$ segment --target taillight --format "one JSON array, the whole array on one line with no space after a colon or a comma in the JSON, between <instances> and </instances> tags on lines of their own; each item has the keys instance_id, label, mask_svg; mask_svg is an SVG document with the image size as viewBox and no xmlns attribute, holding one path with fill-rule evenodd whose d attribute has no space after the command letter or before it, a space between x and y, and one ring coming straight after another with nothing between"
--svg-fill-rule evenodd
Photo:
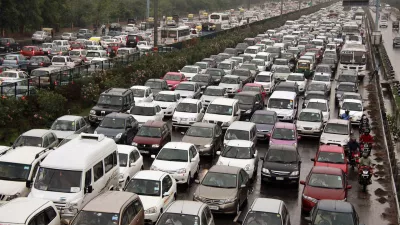
<instances>
[{"instance_id":1,"label":"taillight","mask_svg":"<svg viewBox=\"0 0 400 225\"><path fill-rule=\"evenodd\" d=\"M41 61L40 66L43 66L45 64L42 62Z\"/></svg>"},{"instance_id":2,"label":"taillight","mask_svg":"<svg viewBox=\"0 0 400 225\"><path fill-rule=\"evenodd\" d=\"M7 45L8 46L11 44L8 42Z\"/></svg>"}]
</instances>

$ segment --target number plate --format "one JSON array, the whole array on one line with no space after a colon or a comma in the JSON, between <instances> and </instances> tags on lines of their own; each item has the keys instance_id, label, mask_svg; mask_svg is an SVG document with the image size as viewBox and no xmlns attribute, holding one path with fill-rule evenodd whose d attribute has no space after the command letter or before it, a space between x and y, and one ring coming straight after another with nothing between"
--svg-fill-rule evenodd
<instances>
[{"instance_id":1,"label":"number plate","mask_svg":"<svg viewBox=\"0 0 400 225\"><path fill-rule=\"evenodd\" d=\"M145 154L149 154L149 151L143 150L139 150L139 152Z\"/></svg>"},{"instance_id":2,"label":"number plate","mask_svg":"<svg viewBox=\"0 0 400 225\"><path fill-rule=\"evenodd\" d=\"M39 64L37 63L31 63L31 65L35 65L35 66Z\"/></svg>"},{"instance_id":3,"label":"number plate","mask_svg":"<svg viewBox=\"0 0 400 225\"><path fill-rule=\"evenodd\" d=\"M276 180L281 180L281 181L285 179L282 177L276 177Z\"/></svg>"},{"instance_id":4,"label":"number plate","mask_svg":"<svg viewBox=\"0 0 400 225\"><path fill-rule=\"evenodd\" d=\"M208 207L212 210L219 210L219 207L217 206L210 206Z\"/></svg>"},{"instance_id":5,"label":"number plate","mask_svg":"<svg viewBox=\"0 0 400 225\"><path fill-rule=\"evenodd\" d=\"M261 134L257 134L257 137L265 137L265 135Z\"/></svg>"}]
</instances>

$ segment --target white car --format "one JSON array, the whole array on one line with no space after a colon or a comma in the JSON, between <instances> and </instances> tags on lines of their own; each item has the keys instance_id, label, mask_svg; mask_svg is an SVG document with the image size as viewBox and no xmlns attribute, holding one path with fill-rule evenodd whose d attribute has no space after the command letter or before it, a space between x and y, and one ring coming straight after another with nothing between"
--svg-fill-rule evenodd
<instances>
[{"instance_id":1,"label":"white car","mask_svg":"<svg viewBox=\"0 0 400 225\"><path fill-rule=\"evenodd\" d=\"M257 174L258 162L258 152L255 146L254 142L250 141L242 140L231 140L226 143L223 152L217 151L217 154L220 155L216 164L217 165L235 166L236 167L243 168L248 174L250 179L255 178Z\"/></svg>"},{"instance_id":2,"label":"white car","mask_svg":"<svg viewBox=\"0 0 400 225\"><path fill-rule=\"evenodd\" d=\"M338 145L344 147L348 144L348 143L352 134L351 125L351 124L348 120L336 119L330 119L326 124L326 125L323 132L322 132L320 140L320 144L324 144L327 145L329 144L334 145Z\"/></svg>"},{"instance_id":3,"label":"white car","mask_svg":"<svg viewBox=\"0 0 400 225\"><path fill-rule=\"evenodd\" d=\"M186 98L179 102L172 117L172 124L173 128L178 127L189 127L193 124L202 120L204 115L204 109L201 100L195 99Z\"/></svg>"},{"instance_id":4,"label":"white car","mask_svg":"<svg viewBox=\"0 0 400 225\"><path fill-rule=\"evenodd\" d=\"M152 102L153 100L153 94L150 87L144 86L135 85L130 88L132 90L134 97L134 99L135 103L146 102Z\"/></svg>"},{"instance_id":5,"label":"white car","mask_svg":"<svg viewBox=\"0 0 400 225\"><path fill-rule=\"evenodd\" d=\"M1 73L0 74L0 79L1 81L10 80L17 80L29 78L29 74L23 71L17 70L8 70Z\"/></svg>"},{"instance_id":6,"label":"white car","mask_svg":"<svg viewBox=\"0 0 400 225\"><path fill-rule=\"evenodd\" d=\"M278 79L283 81L284 80L288 79L287 78L291 73L290 69L288 65L275 65L272 68L273 73L274 71L274 79L278 80Z\"/></svg>"},{"instance_id":7,"label":"white car","mask_svg":"<svg viewBox=\"0 0 400 225\"><path fill-rule=\"evenodd\" d=\"M243 86L243 84L239 76L235 75L226 75L224 76L223 76L219 84L220 87L226 88L227 92L227 94L231 97L237 93Z\"/></svg>"},{"instance_id":8,"label":"white car","mask_svg":"<svg viewBox=\"0 0 400 225\"><path fill-rule=\"evenodd\" d=\"M297 83L298 88L298 92L304 92L306 90L306 86L307 82L306 78L305 78L303 73L292 73L287 77L286 82L293 83Z\"/></svg>"},{"instance_id":9,"label":"white car","mask_svg":"<svg viewBox=\"0 0 400 225\"><path fill-rule=\"evenodd\" d=\"M321 110L317 109L310 109L306 108L301 110L296 121L296 125L297 131L299 136L303 136L318 137L321 135L324 125L323 115Z\"/></svg>"},{"instance_id":10,"label":"white car","mask_svg":"<svg viewBox=\"0 0 400 225\"><path fill-rule=\"evenodd\" d=\"M258 73L255 79L254 83L260 84L263 86L267 93L272 93L274 89L275 85L275 83L274 74L271 72L261 72L259 73Z\"/></svg>"},{"instance_id":11,"label":"white car","mask_svg":"<svg viewBox=\"0 0 400 225\"><path fill-rule=\"evenodd\" d=\"M164 171L168 173L175 179L177 183L182 184L186 184L190 187L192 179L196 178L199 173L199 165L200 159L199 155L198 150L194 144L182 142L169 142L161 149L157 156L151 155L154 160L150 168L152 170Z\"/></svg>"},{"instance_id":12,"label":"white car","mask_svg":"<svg viewBox=\"0 0 400 225\"><path fill-rule=\"evenodd\" d=\"M120 170L119 181L119 188L121 189L125 187L129 181L135 174L141 170L143 170L143 158L139 151L136 147L128 145L117 145L118 149L119 159Z\"/></svg>"},{"instance_id":13,"label":"white car","mask_svg":"<svg viewBox=\"0 0 400 225\"><path fill-rule=\"evenodd\" d=\"M217 68L222 69L224 70L225 74L229 74L228 75L232 73L232 71L236 68L235 66L235 62L232 60L225 60L221 62L220 62L217 67Z\"/></svg>"},{"instance_id":14,"label":"white car","mask_svg":"<svg viewBox=\"0 0 400 225\"><path fill-rule=\"evenodd\" d=\"M256 55L260 52L261 52L261 47L259 46L250 46L246 48L244 52L244 55L248 55L252 57L254 59Z\"/></svg>"},{"instance_id":15,"label":"white car","mask_svg":"<svg viewBox=\"0 0 400 225\"><path fill-rule=\"evenodd\" d=\"M204 116L202 122L209 123L221 123L222 129L227 129L234 121L238 121L240 118L241 112L239 106L239 102L237 99L223 98L218 98L216 99L210 103Z\"/></svg>"},{"instance_id":16,"label":"white car","mask_svg":"<svg viewBox=\"0 0 400 225\"><path fill-rule=\"evenodd\" d=\"M77 65L76 64L69 56L54 56L51 61L53 66L67 66L71 68L73 68Z\"/></svg>"},{"instance_id":17,"label":"white car","mask_svg":"<svg viewBox=\"0 0 400 225\"><path fill-rule=\"evenodd\" d=\"M152 102L150 103L145 102L141 102L139 103L138 103L129 110L128 111L138 122L140 126L150 120L157 121L162 121L162 120L164 116L164 112L159 105L156 104Z\"/></svg>"},{"instance_id":18,"label":"white car","mask_svg":"<svg viewBox=\"0 0 400 225\"><path fill-rule=\"evenodd\" d=\"M217 86L208 86L205 90L202 96L201 95L201 100L204 107L207 107L211 102L217 98L223 97L227 97L226 88Z\"/></svg>"},{"instance_id":19,"label":"white car","mask_svg":"<svg viewBox=\"0 0 400 225\"><path fill-rule=\"evenodd\" d=\"M339 108L341 108L341 106L344 100L347 99L353 99L362 100L362 97L360 93L350 92L344 92L339 100Z\"/></svg>"},{"instance_id":20,"label":"white car","mask_svg":"<svg viewBox=\"0 0 400 225\"><path fill-rule=\"evenodd\" d=\"M180 83L175 87L174 92L180 94L181 98L191 98L196 99L200 97L201 93L201 88L198 83L188 81L184 81Z\"/></svg>"},{"instance_id":21,"label":"white car","mask_svg":"<svg viewBox=\"0 0 400 225\"><path fill-rule=\"evenodd\" d=\"M129 182L126 186L125 191L135 193L139 196L144 208L145 219L155 223L162 213L176 198L177 192L177 185L175 179L171 175L166 172L146 170L142 170L137 173Z\"/></svg>"},{"instance_id":22,"label":"white car","mask_svg":"<svg viewBox=\"0 0 400 225\"><path fill-rule=\"evenodd\" d=\"M315 73L313 78L312 82L318 82L325 83L327 86L328 91L332 90L331 89L331 84L333 80L331 80L331 74L325 73Z\"/></svg>"},{"instance_id":23,"label":"white car","mask_svg":"<svg viewBox=\"0 0 400 225\"><path fill-rule=\"evenodd\" d=\"M200 73L203 74L204 74L207 69L210 68L209 63L207 62L197 62L193 65L198 66L202 69L201 70Z\"/></svg>"},{"instance_id":24,"label":"white car","mask_svg":"<svg viewBox=\"0 0 400 225\"><path fill-rule=\"evenodd\" d=\"M181 70L177 71L179 72L185 75L185 76L188 80L189 81L197 74L201 73L201 68L198 66L190 65L186 65L188 66L184 66Z\"/></svg>"},{"instance_id":25,"label":"white car","mask_svg":"<svg viewBox=\"0 0 400 225\"><path fill-rule=\"evenodd\" d=\"M154 103L159 105L163 110L164 112L164 116L172 116L174 112L176 107L181 99L180 94L173 91L160 91L154 98Z\"/></svg>"},{"instance_id":26,"label":"white car","mask_svg":"<svg viewBox=\"0 0 400 225\"><path fill-rule=\"evenodd\" d=\"M308 109L318 109L322 111L323 117L323 121L326 122L330 119L330 112L329 105L329 101L325 99L310 99L307 104L306 107Z\"/></svg>"},{"instance_id":27,"label":"white car","mask_svg":"<svg viewBox=\"0 0 400 225\"><path fill-rule=\"evenodd\" d=\"M342 103L339 111L339 115L341 115L345 113L345 110L349 110L349 114L351 118L351 123L354 124L359 124L364 111L363 104L361 100L355 99L344 99Z\"/></svg>"}]
</instances>

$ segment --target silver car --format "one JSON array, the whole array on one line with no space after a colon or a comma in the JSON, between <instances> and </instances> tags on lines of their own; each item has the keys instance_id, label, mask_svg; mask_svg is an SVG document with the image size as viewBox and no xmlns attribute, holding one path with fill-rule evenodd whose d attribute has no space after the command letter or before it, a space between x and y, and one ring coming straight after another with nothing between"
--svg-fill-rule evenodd
<instances>
[{"instance_id":1,"label":"silver car","mask_svg":"<svg viewBox=\"0 0 400 225\"><path fill-rule=\"evenodd\" d=\"M51 34L45 31L36 31L32 36L32 43L40 43L49 42L53 39L52 38Z\"/></svg>"}]
</instances>

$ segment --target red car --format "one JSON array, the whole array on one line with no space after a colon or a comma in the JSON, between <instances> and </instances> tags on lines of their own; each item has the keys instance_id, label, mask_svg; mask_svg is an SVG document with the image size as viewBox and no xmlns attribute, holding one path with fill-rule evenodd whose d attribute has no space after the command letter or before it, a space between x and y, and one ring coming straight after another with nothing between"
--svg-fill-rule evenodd
<instances>
[{"instance_id":1,"label":"red car","mask_svg":"<svg viewBox=\"0 0 400 225\"><path fill-rule=\"evenodd\" d=\"M132 145L136 146L139 150L141 154L146 154L150 155L154 154L157 155L160 150L164 145L172 140L172 136L171 131L168 126L166 122L160 121L148 121L142 125L133 140Z\"/></svg>"},{"instance_id":2,"label":"red car","mask_svg":"<svg viewBox=\"0 0 400 225\"><path fill-rule=\"evenodd\" d=\"M267 94L266 90L264 89L263 85L256 83L247 83L243 88L241 91L243 92L248 91L255 92L259 92L261 95L263 99L263 101L265 101Z\"/></svg>"},{"instance_id":3,"label":"red car","mask_svg":"<svg viewBox=\"0 0 400 225\"><path fill-rule=\"evenodd\" d=\"M321 49L317 48L309 48L311 49L307 49L306 52L312 52L316 54L316 59L318 60L322 58L323 52Z\"/></svg>"},{"instance_id":4,"label":"red car","mask_svg":"<svg viewBox=\"0 0 400 225\"><path fill-rule=\"evenodd\" d=\"M314 161L314 166L322 166L338 168L344 171L344 173L348 174L348 167L347 163L348 163L347 157L345 157L345 151L343 147L335 145L321 145L315 157L316 158L314 158L310 160Z\"/></svg>"},{"instance_id":5,"label":"red car","mask_svg":"<svg viewBox=\"0 0 400 225\"><path fill-rule=\"evenodd\" d=\"M167 83L170 90L174 90L178 84L183 81L186 81L184 74L177 72L167 72L162 79L164 79Z\"/></svg>"},{"instance_id":6,"label":"red car","mask_svg":"<svg viewBox=\"0 0 400 225\"><path fill-rule=\"evenodd\" d=\"M70 50L79 49L85 49L85 45L82 43L76 42L72 42L74 43L70 43Z\"/></svg>"},{"instance_id":7,"label":"red car","mask_svg":"<svg viewBox=\"0 0 400 225\"><path fill-rule=\"evenodd\" d=\"M300 181L300 184L304 185L302 197L302 212L309 212L316 204L320 200L347 200L347 195L348 189L352 189L352 185L348 185L347 178L346 174L342 170L338 168L319 166L314 166L311 170L305 181Z\"/></svg>"},{"instance_id":8,"label":"red car","mask_svg":"<svg viewBox=\"0 0 400 225\"><path fill-rule=\"evenodd\" d=\"M24 56L28 58L32 57L33 56L39 56L44 55L44 53L42 49L36 46L25 46L21 49L20 53Z\"/></svg>"}]
</instances>

